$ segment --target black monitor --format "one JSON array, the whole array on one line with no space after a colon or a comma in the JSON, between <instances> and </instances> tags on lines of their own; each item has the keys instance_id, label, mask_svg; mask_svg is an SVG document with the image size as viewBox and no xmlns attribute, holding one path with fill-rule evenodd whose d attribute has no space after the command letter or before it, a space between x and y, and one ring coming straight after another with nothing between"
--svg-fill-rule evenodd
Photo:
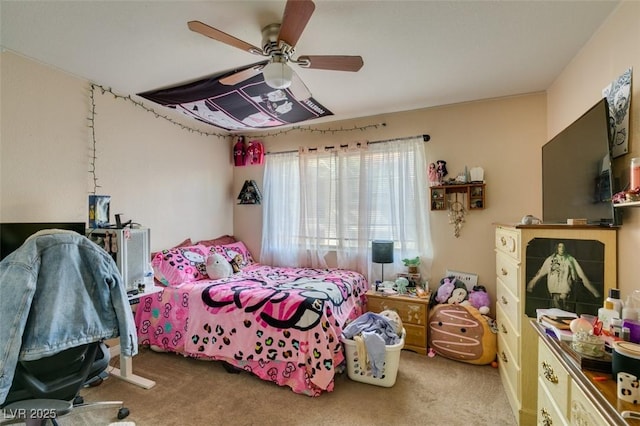
<instances>
[{"instance_id":1,"label":"black monitor","mask_svg":"<svg viewBox=\"0 0 640 426\"><path fill-rule=\"evenodd\" d=\"M86 224L83 222L34 223L0 223L0 260L4 259L9 254L21 246L28 237L39 231L47 229L58 229L74 231L85 236Z\"/></svg>"}]
</instances>

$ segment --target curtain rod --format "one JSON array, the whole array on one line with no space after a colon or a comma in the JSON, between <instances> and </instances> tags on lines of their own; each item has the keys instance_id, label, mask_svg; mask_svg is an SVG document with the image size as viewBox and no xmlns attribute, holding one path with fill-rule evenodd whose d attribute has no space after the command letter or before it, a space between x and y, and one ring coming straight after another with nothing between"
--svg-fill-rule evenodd
<instances>
[{"instance_id":1,"label":"curtain rod","mask_svg":"<svg viewBox=\"0 0 640 426\"><path fill-rule=\"evenodd\" d=\"M427 142L431 139L429 134L421 134L417 135L405 137L380 140L373 141L367 142L367 145L391 142L398 141L420 137L423 137L423 142ZM264 154L266 155L294 153L299 152L300 151L296 149L296 150L279 151L273 152L269 151ZM336 146L327 146L323 149L334 149ZM348 145L340 145L339 148L344 148L348 147ZM319 148L312 148L316 150ZM360 145L360 143L357 144Z\"/></svg>"}]
</instances>

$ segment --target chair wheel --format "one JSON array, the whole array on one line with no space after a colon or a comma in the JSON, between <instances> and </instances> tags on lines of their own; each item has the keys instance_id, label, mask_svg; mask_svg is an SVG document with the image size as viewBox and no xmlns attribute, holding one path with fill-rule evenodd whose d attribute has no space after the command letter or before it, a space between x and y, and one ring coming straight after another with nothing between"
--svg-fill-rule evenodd
<instances>
[{"instance_id":1,"label":"chair wheel","mask_svg":"<svg viewBox=\"0 0 640 426\"><path fill-rule=\"evenodd\" d=\"M125 407L121 407L118 412L117 417L119 420L126 418L130 413L129 409Z\"/></svg>"},{"instance_id":2,"label":"chair wheel","mask_svg":"<svg viewBox=\"0 0 640 426\"><path fill-rule=\"evenodd\" d=\"M85 404L84 403L84 398L81 396L79 395L74 398L73 403L74 406L79 405Z\"/></svg>"}]
</instances>

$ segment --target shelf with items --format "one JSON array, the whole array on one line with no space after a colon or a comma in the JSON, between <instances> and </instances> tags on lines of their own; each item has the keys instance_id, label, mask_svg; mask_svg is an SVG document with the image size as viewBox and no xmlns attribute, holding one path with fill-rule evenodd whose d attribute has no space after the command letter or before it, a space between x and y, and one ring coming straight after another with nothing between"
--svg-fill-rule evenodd
<instances>
[{"instance_id":1,"label":"shelf with items","mask_svg":"<svg viewBox=\"0 0 640 426\"><path fill-rule=\"evenodd\" d=\"M470 210L477 210L485 208L485 202L486 184L481 182L476 183L440 185L430 187L431 201L431 211L441 211L448 210L451 202L451 194L462 194L466 199L466 208Z\"/></svg>"}]
</instances>

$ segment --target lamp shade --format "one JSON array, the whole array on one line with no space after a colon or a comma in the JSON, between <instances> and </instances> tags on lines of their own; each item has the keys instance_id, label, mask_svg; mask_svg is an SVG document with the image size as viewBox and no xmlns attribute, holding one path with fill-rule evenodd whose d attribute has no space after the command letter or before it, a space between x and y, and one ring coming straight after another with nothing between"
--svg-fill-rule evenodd
<instances>
[{"instance_id":1,"label":"lamp shade","mask_svg":"<svg viewBox=\"0 0 640 426\"><path fill-rule=\"evenodd\" d=\"M394 245L393 241L379 240L373 240L372 243L372 263L394 263L394 252L393 254Z\"/></svg>"}]
</instances>

